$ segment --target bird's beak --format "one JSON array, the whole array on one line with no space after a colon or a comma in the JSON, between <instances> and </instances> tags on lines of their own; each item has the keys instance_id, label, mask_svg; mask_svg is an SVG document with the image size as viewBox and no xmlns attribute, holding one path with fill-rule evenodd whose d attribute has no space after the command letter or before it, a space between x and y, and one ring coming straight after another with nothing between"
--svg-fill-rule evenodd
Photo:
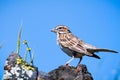
<instances>
[{"instance_id":1,"label":"bird's beak","mask_svg":"<svg viewBox=\"0 0 120 80\"><path fill-rule=\"evenodd\" d=\"M56 30L54 29L52 29L51 32L56 32Z\"/></svg>"}]
</instances>

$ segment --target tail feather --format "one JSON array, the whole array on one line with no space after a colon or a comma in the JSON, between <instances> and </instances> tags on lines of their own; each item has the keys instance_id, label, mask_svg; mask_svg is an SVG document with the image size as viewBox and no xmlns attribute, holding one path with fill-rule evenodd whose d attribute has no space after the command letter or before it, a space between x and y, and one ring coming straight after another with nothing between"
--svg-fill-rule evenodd
<instances>
[{"instance_id":1,"label":"tail feather","mask_svg":"<svg viewBox=\"0 0 120 80\"><path fill-rule=\"evenodd\" d=\"M100 59L101 58L97 55L93 53L98 52L107 52L118 53L117 51L107 49L99 48L97 49L87 49L87 51L90 52L88 53L92 55L86 55L88 56Z\"/></svg>"},{"instance_id":2,"label":"tail feather","mask_svg":"<svg viewBox=\"0 0 120 80\"><path fill-rule=\"evenodd\" d=\"M100 57L98 55L94 54L92 54L94 55L90 57L94 57L100 59Z\"/></svg>"},{"instance_id":3,"label":"tail feather","mask_svg":"<svg viewBox=\"0 0 120 80\"><path fill-rule=\"evenodd\" d=\"M99 48L97 49L92 50L95 52L108 52L117 53L119 52L112 50L108 49L104 49L100 48L102 49Z\"/></svg>"}]
</instances>

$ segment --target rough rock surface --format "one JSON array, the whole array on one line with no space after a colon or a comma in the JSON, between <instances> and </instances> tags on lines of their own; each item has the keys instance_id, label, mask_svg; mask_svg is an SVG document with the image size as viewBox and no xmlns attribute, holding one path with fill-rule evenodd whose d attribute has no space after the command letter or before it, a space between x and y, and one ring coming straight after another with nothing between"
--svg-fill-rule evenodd
<instances>
[{"instance_id":1,"label":"rough rock surface","mask_svg":"<svg viewBox=\"0 0 120 80\"><path fill-rule=\"evenodd\" d=\"M86 66L84 65L79 65L77 68L72 66L61 66L58 68L48 73L52 79L53 80L93 80L92 76L91 75L87 70Z\"/></svg>"},{"instance_id":2,"label":"rough rock surface","mask_svg":"<svg viewBox=\"0 0 120 80\"><path fill-rule=\"evenodd\" d=\"M38 80L36 79L43 80L41 79L48 80L44 78L47 78L48 74L47 76L47 73L45 77L43 73L38 71L38 68L28 64L27 62L22 59L19 55L15 53L11 53L7 59L5 63L4 70L3 80ZM39 74L40 72L41 73L40 76ZM39 77L38 79L38 74L39 75Z\"/></svg>"},{"instance_id":3,"label":"rough rock surface","mask_svg":"<svg viewBox=\"0 0 120 80\"><path fill-rule=\"evenodd\" d=\"M5 63L4 70L3 80L93 80L92 76L91 75L87 70L86 66L81 64L81 66L80 64L77 68L72 66L60 66L56 69L53 70L48 73L45 73L41 71L38 71L38 68L34 66L29 64L21 58L19 54L13 53L11 53L7 59Z\"/></svg>"}]
</instances>

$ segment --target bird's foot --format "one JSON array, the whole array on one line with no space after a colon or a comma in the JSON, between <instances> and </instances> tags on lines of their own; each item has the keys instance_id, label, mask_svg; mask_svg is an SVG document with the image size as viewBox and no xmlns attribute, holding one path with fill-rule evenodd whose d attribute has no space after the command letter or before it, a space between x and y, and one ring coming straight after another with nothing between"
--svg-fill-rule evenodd
<instances>
[{"instance_id":1,"label":"bird's foot","mask_svg":"<svg viewBox=\"0 0 120 80\"><path fill-rule=\"evenodd\" d=\"M71 66L69 63L65 63L64 66L66 67Z\"/></svg>"},{"instance_id":2,"label":"bird's foot","mask_svg":"<svg viewBox=\"0 0 120 80\"><path fill-rule=\"evenodd\" d=\"M70 66L70 64L68 63L66 63L65 66Z\"/></svg>"},{"instance_id":3,"label":"bird's foot","mask_svg":"<svg viewBox=\"0 0 120 80\"><path fill-rule=\"evenodd\" d=\"M75 71L77 74L80 70L81 72L81 68L79 63L76 67Z\"/></svg>"}]
</instances>

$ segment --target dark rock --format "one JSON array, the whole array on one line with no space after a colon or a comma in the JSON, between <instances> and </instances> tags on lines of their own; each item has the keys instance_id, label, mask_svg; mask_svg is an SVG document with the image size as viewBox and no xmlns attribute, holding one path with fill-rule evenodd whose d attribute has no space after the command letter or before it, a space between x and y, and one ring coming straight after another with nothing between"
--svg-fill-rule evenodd
<instances>
[{"instance_id":1,"label":"dark rock","mask_svg":"<svg viewBox=\"0 0 120 80\"><path fill-rule=\"evenodd\" d=\"M61 66L56 69L55 69L47 74L51 75L49 76L52 78L49 80L93 80L92 76L91 75L87 70L86 66L81 64L80 66L79 64L77 68L72 66Z\"/></svg>"},{"instance_id":2,"label":"dark rock","mask_svg":"<svg viewBox=\"0 0 120 80\"><path fill-rule=\"evenodd\" d=\"M50 77L47 73L40 71L38 73L38 79L36 80L50 80Z\"/></svg>"}]
</instances>

